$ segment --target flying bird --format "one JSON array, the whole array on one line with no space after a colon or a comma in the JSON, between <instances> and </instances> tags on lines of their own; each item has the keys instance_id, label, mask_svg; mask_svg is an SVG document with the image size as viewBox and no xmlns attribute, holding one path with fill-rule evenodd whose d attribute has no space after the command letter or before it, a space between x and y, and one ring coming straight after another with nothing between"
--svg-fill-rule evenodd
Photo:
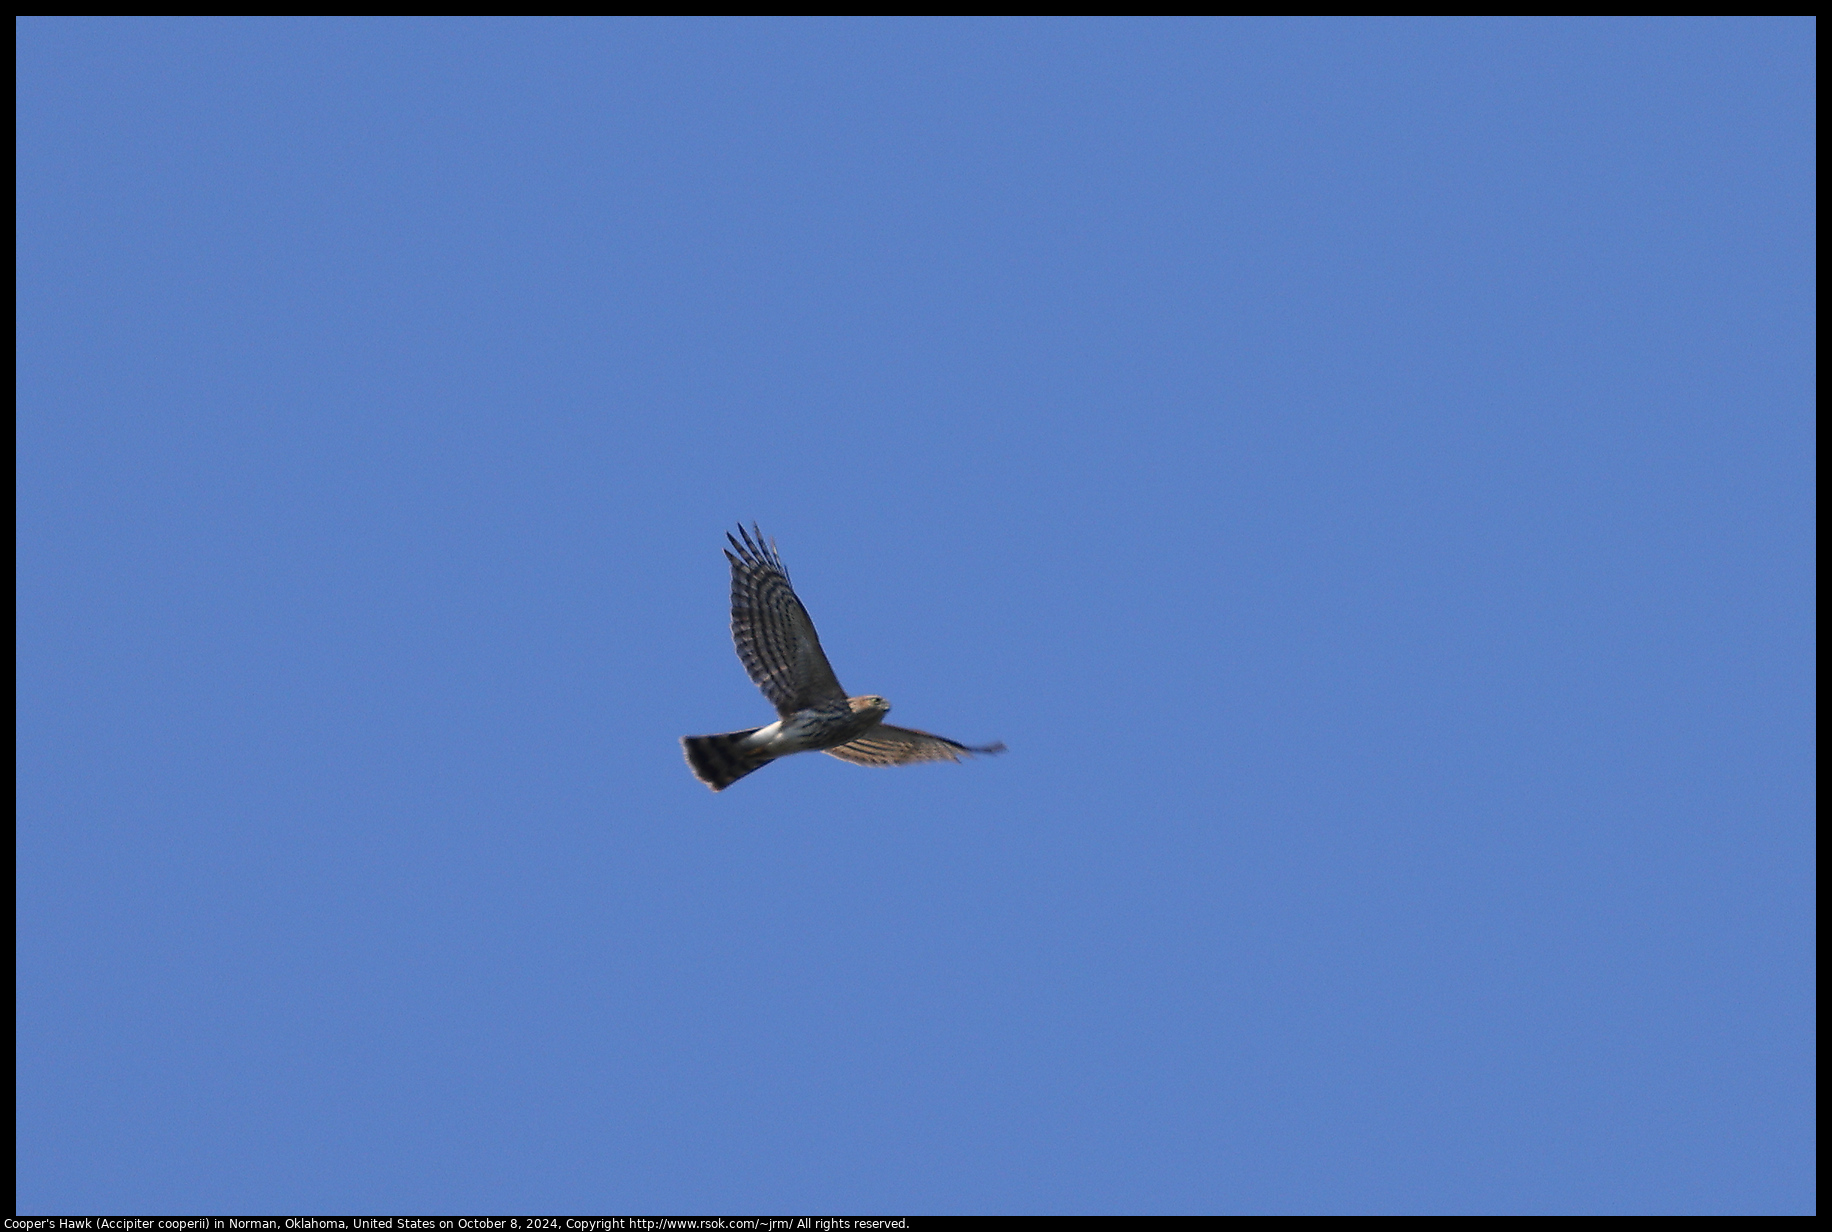
<instances>
[{"instance_id":1,"label":"flying bird","mask_svg":"<svg viewBox=\"0 0 1832 1232\"><path fill-rule=\"evenodd\" d=\"M686 759L695 776L716 792L776 759L801 752L823 751L843 760L867 766L894 766L929 761L960 761L963 755L1002 753L1005 745L970 746L925 732L883 724L891 705L879 695L848 697L829 664L808 613L795 594L775 546L754 526L749 534L740 525L737 536L727 534L732 575L732 631L738 655L750 677L776 709L780 720L762 727L716 735L682 737Z\"/></svg>"}]
</instances>

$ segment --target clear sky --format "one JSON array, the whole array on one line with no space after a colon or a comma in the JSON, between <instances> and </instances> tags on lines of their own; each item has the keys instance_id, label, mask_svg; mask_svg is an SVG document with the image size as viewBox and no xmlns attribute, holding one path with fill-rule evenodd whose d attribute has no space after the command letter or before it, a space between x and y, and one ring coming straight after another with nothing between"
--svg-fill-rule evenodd
<instances>
[{"instance_id":1,"label":"clear sky","mask_svg":"<svg viewBox=\"0 0 1832 1232\"><path fill-rule=\"evenodd\" d=\"M1813 23L1809 21L70 20L18 25L18 1210L75 1213L1807 1213L1813 1210ZM895 721L1011 751L973 764L874 770L803 755L713 795L688 774L677 738L771 719L730 647L723 535L742 518L774 536L847 689L889 697Z\"/></svg>"}]
</instances>

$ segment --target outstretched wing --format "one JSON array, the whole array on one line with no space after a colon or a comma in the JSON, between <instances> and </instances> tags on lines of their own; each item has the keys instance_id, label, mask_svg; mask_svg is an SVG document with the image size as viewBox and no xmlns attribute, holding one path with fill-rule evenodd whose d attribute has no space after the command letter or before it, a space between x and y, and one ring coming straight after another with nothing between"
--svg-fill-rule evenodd
<instances>
[{"instance_id":1,"label":"outstretched wing","mask_svg":"<svg viewBox=\"0 0 1832 1232\"><path fill-rule=\"evenodd\" d=\"M774 546L753 526L754 538L740 527L737 538L727 533L734 551L725 552L732 567L732 629L737 652L751 679L784 717L822 703L844 702L846 697L824 654L811 619L794 592Z\"/></svg>"},{"instance_id":2,"label":"outstretched wing","mask_svg":"<svg viewBox=\"0 0 1832 1232\"><path fill-rule=\"evenodd\" d=\"M825 751L836 758L862 765L890 766L932 761L958 762L964 755L1001 753L1006 749L1002 742L984 746L970 746L925 732L882 724L870 728L867 734L846 744Z\"/></svg>"}]
</instances>

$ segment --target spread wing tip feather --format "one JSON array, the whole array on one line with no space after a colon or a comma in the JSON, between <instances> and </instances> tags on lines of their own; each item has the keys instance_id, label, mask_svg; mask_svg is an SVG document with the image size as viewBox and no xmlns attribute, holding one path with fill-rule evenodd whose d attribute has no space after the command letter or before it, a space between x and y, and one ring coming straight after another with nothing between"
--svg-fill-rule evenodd
<instances>
[{"instance_id":1,"label":"spread wing tip feather","mask_svg":"<svg viewBox=\"0 0 1832 1232\"><path fill-rule=\"evenodd\" d=\"M1006 747L1002 742L981 746L971 746L926 732L881 723L853 742L824 751L837 758L862 765L879 766L904 765L930 761L958 762L966 755L1003 753Z\"/></svg>"}]
</instances>

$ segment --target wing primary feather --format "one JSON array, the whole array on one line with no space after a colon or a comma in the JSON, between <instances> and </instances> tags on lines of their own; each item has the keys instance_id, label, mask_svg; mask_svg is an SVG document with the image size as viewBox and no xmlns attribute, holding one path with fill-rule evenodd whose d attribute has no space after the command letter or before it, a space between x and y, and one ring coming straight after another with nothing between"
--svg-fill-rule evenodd
<instances>
[{"instance_id":1,"label":"wing primary feather","mask_svg":"<svg viewBox=\"0 0 1832 1232\"><path fill-rule=\"evenodd\" d=\"M748 530L740 525L735 536L727 531L732 550L725 552L732 568L732 629L737 652L751 678L784 716L812 705L843 701L845 696L821 648L812 622L792 586L773 543L755 524Z\"/></svg>"},{"instance_id":2,"label":"wing primary feather","mask_svg":"<svg viewBox=\"0 0 1832 1232\"><path fill-rule=\"evenodd\" d=\"M960 761L962 754L994 754L1006 751L1003 743L973 746L918 730L881 724L852 742L825 751L837 758L858 764L877 766L903 765L929 761Z\"/></svg>"}]
</instances>

